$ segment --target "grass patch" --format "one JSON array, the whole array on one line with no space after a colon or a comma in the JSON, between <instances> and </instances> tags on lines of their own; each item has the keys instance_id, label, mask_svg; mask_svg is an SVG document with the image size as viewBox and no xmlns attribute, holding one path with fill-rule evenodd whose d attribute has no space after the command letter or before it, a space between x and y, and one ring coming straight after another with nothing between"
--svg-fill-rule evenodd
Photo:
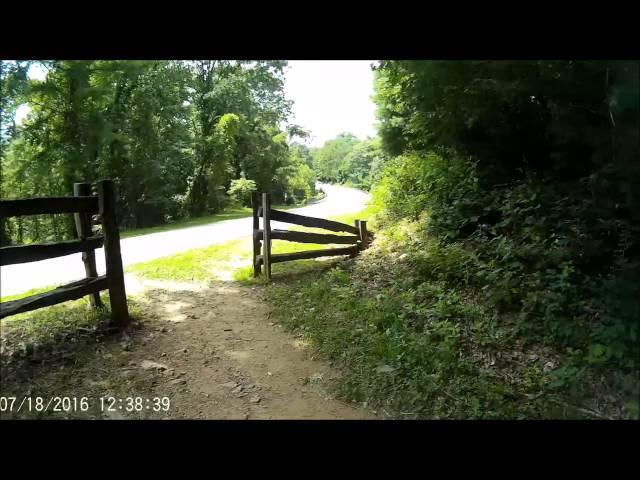
<instances>
[{"instance_id":1,"label":"grass patch","mask_svg":"<svg viewBox=\"0 0 640 480\"><path fill-rule=\"evenodd\" d=\"M36 341L50 337L49 330L55 331L65 329L69 327L90 327L97 318L101 318L110 313L108 307L101 309L95 309L91 308L88 298L83 298L36 310L19 314L3 319L2 324L3 335L9 331L19 331L22 336L30 337ZM108 294L101 295L106 306L108 304Z\"/></svg>"},{"instance_id":2,"label":"grass patch","mask_svg":"<svg viewBox=\"0 0 640 480\"><path fill-rule=\"evenodd\" d=\"M15 334L34 343L41 343L54 337L57 331L66 333L83 328L93 328L99 326L103 321L108 323L110 316L109 297L108 292L103 291L100 295L104 307L98 309L91 307L88 296L82 298L4 318L1 322L1 332L2 336ZM134 320L138 315L138 303L134 297L129 296L127 299L130 315Z\"/></svg>"},{"instance_id":3,"label":"grass patch","mask_svg":"<svg viewBox=\"0 0 640 480\"><path fill-rule=\"evenodd\" d=\"M120 233L121 238L129 238L142 235L198 226L215 223L226 220L229 220L251 216L252 212L251 208L234 208L221 213L178 221L173 223L151 227L125 230Z\"/></svg>"},{"instance_id":4,"label":"grass patch","mask_svg":"<svg viewBox=\"0 0 640 480\"><path fill-rule=\"evenodd\" d=\"M119 374L123 365L120 354L129 349L131 331L125 333L111 325L108 295L105 291L101 296L105 307L97 310L91 307L87 297L3 319L1 325L0 388L5 396L51 398L55 396L65 396L88 399L88 410L76 410L56 412L51 409L43 411L24 409L20 412L8 411L1 414L2 418L15 419L98 419L104 417L96 399L106 394L117 395L127 386ZM133 328L140 328L140 306L135 298L128 297L128 303Z\"/></svg>"},{"instance_id":5,"label":"grass patch","mask_svg":"<svg viewBox=\"0 0 640 480\"><path fill-rule=\"evenodd\" d=\"M190 250L179 254L160 258L126 267L126 271L142 277L161 280L186 281L203 281L221 279L255 283L261 283L261 279L253 280L253 268L251 264L252 252L252 245L250 237L239 240L234 240L218 245ZM318 267L322 262L311 260L275 264L272 268L274 276L298 274ZM278 240L274 240L272 246L272 253L276 254L330 248L332 245L312 244L302 244ZM366 215L366 211L330 218L334 220L352 224L356 218L361 218ZM291 225L290 230L326 232L324 230L302 227Z\"/></svg>"},{"instance_id":6,"label":"grass patch","mask_svg":"<svg viewBox=\"0 0 640 480\"><path fill-rule=\"evenodd\" d=\"M637 418L637 382L581 367L581 375L577 376L569 353L556 345L522 335L515 320L499 313L481 292L468 282L465 265L473 260L461 245L442 246L432 239L417 235L417 224L405 223L378 234L374 246L354 260L326 265L324 269L299 267L298 274L278 277L266 290L279 321L289 330L302 336L316 348L321 357L329 360L345 373L335 388L342 399L375 407L394 418L517 419L555 418ZM609 401L616 382L626 382L627 393ZM576 389L578 377L582 386Z\"/></svg>"},{"instance_id":7,"label":"grass patch","mask_svg":"<svg viewBox=\"0 0 640 480\"><path fill-rule=\"evenodd\" d=\"M223 279L242 281L249 281L253 276L253 268L251 264L252 252L252 246L251 239L234 240L218 245L190 250L182 253L153 260L129 266L126 271L142 277L161 280L186 281L203 281ZM312 250L326 248L326 245L314 244L299 244L282 241L274 241L272 247L272 253L289 253L302 250ZM289 264L277 265L272 270L278 272L285 269ZM302 263L310 266L309 261ZM312 264L318 263L310 260ZM290 262L294 264L300 262Z\"/></svg>"},{"instance_id":8,"label":"grass patch","mask_svg":"<svg viewBox=\"0 0 640 480\"><path fill-rule=\"evenodd\" d=\"M219 245L189 250L185 252L129 266L126 271L142 277L163 280L186 281L205 281L215 279L215 274L231 269L233 260L245 258L249 255L247 261L250 265L251 245L251 239L229 241Z\"/></svg>"},{"instance_id":9,"label":"grass patch","mask_svg":"<svg viewBox=\"0 0 640 480\"><path fill-rule=\"evenodd\" d=\"M53 345L62 341L74 342L81 336L89 332L94 332L106 326L109 322L110 314L108 294L101 294L105 307L96 310L90 306L88 298L83 298L36 310L19 314L3 319L1 325L1 330L3 354L16 352L24 355L32 353L34 349Z\"/></svg>"},{"instance_id":10,"label":"grass patch","mask_svg":"<svg viewBox=\"0 0 640 480\"><path fill-rule=\"evenodd\" d=\"M0 350L3 369L17 359L25 359L37 362L63 352L69 355L88 344L95 344L103 338L119 331L111 322L111 311L109 305L109 294L103 291L100 295L104 306L98 309L91 307L88 297L19 314L2 319L0 326L1 345ZM129 296L127 300L132 325L137 325L140 318L140 304L136 298Z\"/></svg>"},{"instance_id":11,"label":"grass patch","mask_svg":"<svg viewBox=\"0 0 640 480\"><path fill-rule=\"evenodd\" d=\"M253 209L245 207L237 207L228 209L221 213L177 221L172 223L150 227L124 230L120 232L121 239L128 238L155 233L180 229L211 224L227 220L250 217ZM288 210L303 207L309 202L319 200L324 197L315 197L307 202L291 205L274 205L273 208L280 210Z\"/></svg>"},{"instance_id":12,"label":"grass patch","mask_svg":"<svg viewBox=\"0 0 640 480\"><path fill-rule=\"evenodd\" d=\"M0 297L0 303L16 300L41 293L43 293L57 288L57 286L46 286L48 287L43 287L31 289L25 292L13 295Z\"/></svg>"},{"instance_id":13,"label":"grass patch","mask_svg":"<svg viewBox=\"0 0 640 480\"><path fill-rule=\"evenodd\" d=\"M524 362L521 371L514 376L519 381L512 381L513 365L503 369L502 359L496 360L496 353L509 348L499 343L510 338L497 325L492 313L458 295L439 282L430 283L418 288L410 282L377 288L374 282L355 283L352 275L369 275L363 260L336 265L324 272L310 271L269 287L269 297L275 308L277 317L289 330L302 335L313 344L319 353L344 371L344 375L337 387L337 392L342 399L383 409L389 416L397 418L540 418L541 410L535 399L543 379L542 369ZM382 258L374 259L368 254L368 263L381 266ZM482 338L482 342L474 343L473 338Z\"/></svg>"}]
</instances>

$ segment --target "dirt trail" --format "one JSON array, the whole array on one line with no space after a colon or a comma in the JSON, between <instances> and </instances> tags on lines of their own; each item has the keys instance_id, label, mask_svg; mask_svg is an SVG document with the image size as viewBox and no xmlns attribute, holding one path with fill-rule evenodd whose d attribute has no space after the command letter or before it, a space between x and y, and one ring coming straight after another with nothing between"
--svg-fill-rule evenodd
<instances>
[{"instance_id":1,"label":"dirt trail","mask_svg":"<svg viewBox=\"0 0 640 480\"><path fill-rule=\"evenodd\" d=\"M142 413L138 415L118 412L107 416L111 418L260 419L360 419L375 418L371 412L356 408L329 397L325 387L337 374L326 365L312 358L305 344L287 333L271 319L266 303L260 297L259 289L239 286L232 283L220 282L207 286L189 283L178 283L143 280L139 286L144 288L141 312L145 327L132 335L129 346L122 350L119 344L109 356L115 363L112 373L121 378L106 383L119 385L117 395L126 394L145 397L167 396L172 400L169 414ZM157 362L159 366L150 366L149 362Z\"/></svg>"}]
</instances>

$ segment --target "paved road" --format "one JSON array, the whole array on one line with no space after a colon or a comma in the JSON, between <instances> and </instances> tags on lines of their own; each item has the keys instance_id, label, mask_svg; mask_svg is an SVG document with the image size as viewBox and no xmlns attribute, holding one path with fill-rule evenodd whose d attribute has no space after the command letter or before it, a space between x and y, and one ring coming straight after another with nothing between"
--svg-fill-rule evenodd
<instances>
[{"instance_id":1,"label":"paved road","mask_svg":"<svg viewBox=\"0 0 640 480\"><path fill-rule=\"evenodd\" d=\"M222 243L251 235L252 226L250 217L223 221L207 225L192 227L128 238L121 241L122 258L125 266L166 256L188 250ZM66 283L85 277L81 253L35 262L2 267L0 274L0 291L2 296L15 295L33 288ZM323 218L360 211L364 208L369 198L367 193L355 189L339 186L322 184L321 186L328 195L318 203L289 211L296 213ZM96 253L98 273L103 274L105 270L103 249L98 249ZM272 222L272 228L287 228L287 224Z\"/></svg>"}]
</instances>

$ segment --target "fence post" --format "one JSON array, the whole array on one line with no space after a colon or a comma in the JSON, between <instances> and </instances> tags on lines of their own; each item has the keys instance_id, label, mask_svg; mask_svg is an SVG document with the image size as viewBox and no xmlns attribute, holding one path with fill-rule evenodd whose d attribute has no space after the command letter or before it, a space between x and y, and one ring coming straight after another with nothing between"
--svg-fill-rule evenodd
<instances>
[{"instance_id":1,"label":"fence post","mask_svg":"<svg viewBox=\"0 0 640 480\"><path fill-rule=\"evenodd\" d=\"M119 232L115 212L116 197L113 180L102 180L97 183L97 187L99 199L99 210L103 228L106 271L110 302L113 322L120 326L124 326L129 322L129 318L125 287L122 261L121 256Z\"/></svg>"},{"instance_id":2,"label":"fence post","mask_svg":"<svg viewBox=\"0 0 640 480\"><path fill-rule=\"evenodd\" d=\"M76 228L79 239L84 240L92 235L91 220L91 216L87 213L74 213L74 219ZM82 253L82 259L84 264L85 272L87 278L98 278L95 255L95 249L89 248ZM91 185L88 183L74 183L73 188L74 196L91 196ZM95 308L103 306L99 292L95 292L89 296L91 306Z\"/></svg>"},{"instance_id":3,"label":"fence post","mask_svg":"<svg viewBox=\"0 0 640 480\"><path fill-rule=\"evenodd\" d=\"M359 220L358 225L360 233L360 237L362 244L362 248L363 250L368 248L369 244L369 239L367 229L367 221L363 220Z\"/></svg>"},{"instance_id":4,"label":"fence post","mask_svg":"<svg viewBox=\"0 0 640 480\"><path fill-rule=\"evenodd\" d=\"M271 276L271 237L270 214L271 201L269 193L263 193L262 196L263 222L263 262L265 273L267 280L270 280Z\"/></svg>"},{"instance_id":5,"label":"fence post","mask_svg":"<svg viewBox=\"0 0 640 480\"><path fill-rule=\"evenodd\" d=\"M251 197L253 228L253 261L254 277L258 277L261 272L261 266L257 258L260 254L261 242L257 236L259 229L259 219L258 212L260 201L259 194L256 192L252 192Z\"/></svg>"},{"instance_id":6,"label":"fence post","mask_svg":"<svg viewBox=\"0 0 640 480\"><path fill-rule=\"evenodd\" d=\"M360 234L360 220L355 219L357 220L354 220L354 225L355 227L358 231L358 240L360 240L360 241L356 246L356 248L354 254L350 256L351 258L355 257L358 252L362 249L362 246Z\"/></svg>"}]
</instances>

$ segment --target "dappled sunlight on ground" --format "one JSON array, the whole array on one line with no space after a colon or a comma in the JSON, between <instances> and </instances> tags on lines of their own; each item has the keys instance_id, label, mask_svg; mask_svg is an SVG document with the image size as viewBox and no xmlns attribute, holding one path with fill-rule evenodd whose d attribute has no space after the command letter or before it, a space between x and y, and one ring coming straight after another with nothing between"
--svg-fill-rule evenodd
<instances>
[{"instance_id":1,"label":"dappled sunlight on ground","mask_svg":"<svg viewBox=\"0 0 640 480\"><path fill-rule=\"evenodd\" d=\"M297 348L298 349L303 350L309 347L310 345L310 343L304 340L300 339L297 339L292 342L293 346Z\"/></svg>"},{"instance_id":2,"label":"dappled sunlight on ground","mask_svg":"<svg viewBox=\"0 0 640 480\"><path fill-rule=\"evenodd\" d=\"M168 281L158 280L147 278L142 278L133 274L125 274L125 287L128 295L138 295L149 289L160 288L169 291L190 291L197 292L207 288L207 284L203 282L188 282Z\"/></svg>"},{"instance_id":3,"label":"dappled sunlight on ground","mask_svg":"<svg viewBox=\"0 0 640 480\"><path fill-rule=\"evenodd\" d=\"M2 377L3 391L20 396L29 389L42 395L89 396L93 399L106 396L125 397L169 397L172 406L168 412L101 412L96 401L89 412L73 412L72 418L134 419L139 418L228 419L358 419L375 417L371 412L350 406L327 395L325 385L339 374L326 365L311 358L302 341L295 340L270 318L271 313L260 289L227 282L211 282L207 285L130 278L128 284L139 292L135 298L136 328L103 340L98 344L90 340L62 359L52 358L41 364L30 363L32 370L9 370ZM47 413L48 418L68 417L63 414Z\"/></svg>"},{"instance_id":4,"label":"dappled sunlight on ground","mask_svg":"<svg viewBox=\"0 0 640 480\"><path fill-rule=\"evenodd\" d=\"M294 337L286 333L279 322L274 321L260 285L262 280L253 278L251 237L247 236L204 248L197 248L127 267L125 281L135 327L96 346L88 346L83 358L68 362L63 369L41 367L32 378L40 389L66 395L91 387L95 397L108 395L149 397L167 395L171 397L172 408L170 414L154 415L150 413L108 415L109 418L221 418L359 419L375 417L375 412L357 409L333 398L325 388L341 373L314 359L311 345L298 335ZM274 283L302 271L324 271L336 257L273 265ZM276 241L273 253L281 253L327 247L318 245ZM16 375L4 382L17 391L30 381L27 375ZM105 417L102 412L91 412L91 418Z\"/></svg>"},{"instance_id":5,"label":"dappled sunlight on ground","mask_svg":"<svg viewBox=\"0 0 640 480\"><path fill-rule=\"evenodd\" d=\"M236 255L227 261L216 262L215 266L211 270L212 275L215 280L226 282L233 282L235 273L242 268L249 267L251 266L251 262L247 258L247 256L240 256Z\"/></svg>"}]
</instances>

